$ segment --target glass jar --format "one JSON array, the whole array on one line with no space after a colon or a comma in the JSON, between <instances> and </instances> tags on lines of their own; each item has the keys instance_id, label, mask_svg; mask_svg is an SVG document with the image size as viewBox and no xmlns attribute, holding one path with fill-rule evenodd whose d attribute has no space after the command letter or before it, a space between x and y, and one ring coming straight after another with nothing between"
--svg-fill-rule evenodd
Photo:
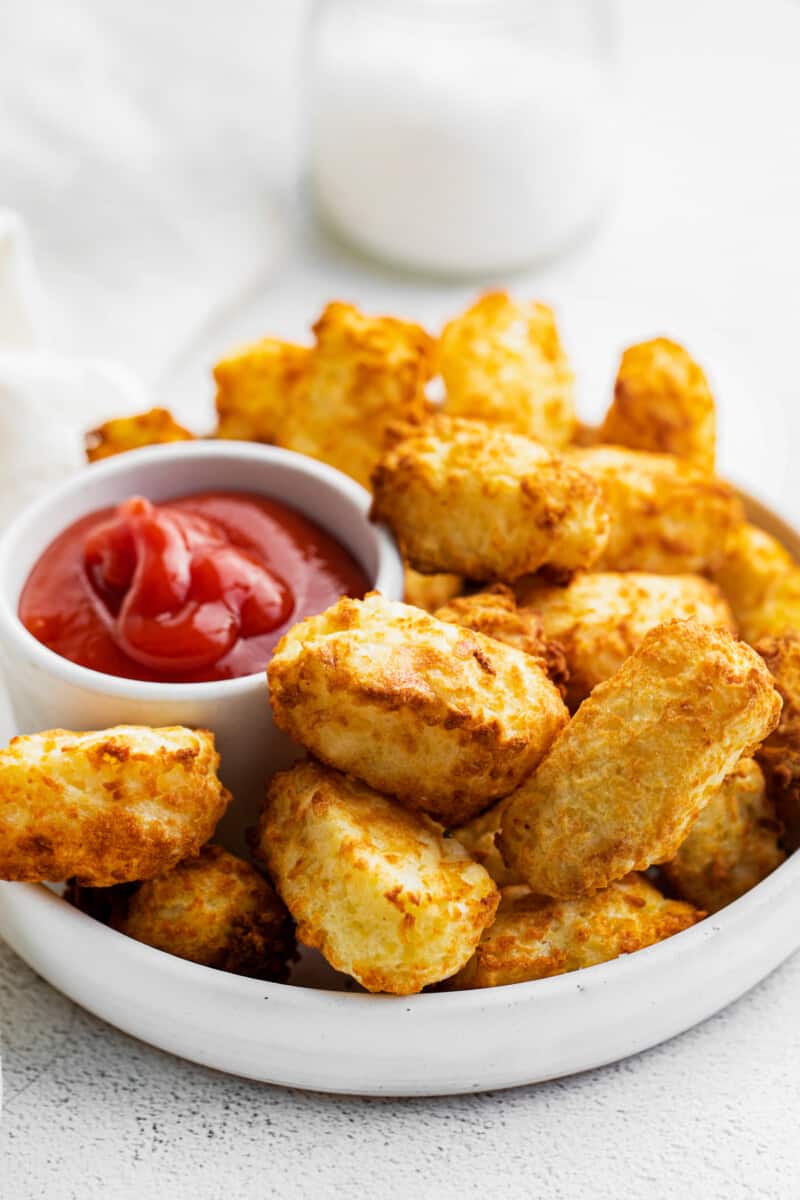
<instances>
[{"instance_id":1,"label":"glass jar","mask_svg":"<svg viewBox=\"0 0 800 1200\"><path fill-rule=\"evenodd\" d=\"M310 126L311 182L316 206L324 221L347 240L373 256L421 272L463 276L512 270L554 255L595 223L606 201L617 166L613 82L613 16L610 0L318 0L310 31Z\"/></svg>"}]
</instances>

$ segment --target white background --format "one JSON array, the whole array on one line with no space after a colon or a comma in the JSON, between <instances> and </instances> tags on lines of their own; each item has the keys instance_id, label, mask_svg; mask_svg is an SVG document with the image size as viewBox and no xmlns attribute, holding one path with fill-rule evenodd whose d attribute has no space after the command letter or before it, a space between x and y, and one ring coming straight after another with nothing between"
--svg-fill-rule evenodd
<instances>
[{"instance_id":1,"label":"white background","mask_svg":"<svg viewBox=\"0 0 800 1200\"><path fill-rule=\"evenodd\" d=\"M800 959L793 960L738 1004L694 1032L631 1061L567 1081L495 1095L429 1101L368 1101L311 1096L233 1080L172 1059L107 1028L55 993L0 947L0 1011L4 1032L3 1196L20 1200L329 1196L678 1197L795 1197L800 1195L800 1148L795 1127L800 1091ZM272 271L273 287L255 305L287 333L331 295L398 298L398 311L423 317L442 315L470 291L393 281L286 229L303 150L298 95L305 5L283 0L177 0L159 5L117 0L4 0L0 22L0 203L17 208L27 220L51 303L51 339L60 350L119 357L203 426L209 394L203 368L222 347L220 310ZM660 330L685 340L710 369L721 406L723 469L790 515L800 507L800 374L800 6L779 0L630 0L621 6L623 107L617 204L598 236L566 259L513 286L556 304L576 362L585 414L600 411L620 345Z\"/></svg>"}]
</instances>

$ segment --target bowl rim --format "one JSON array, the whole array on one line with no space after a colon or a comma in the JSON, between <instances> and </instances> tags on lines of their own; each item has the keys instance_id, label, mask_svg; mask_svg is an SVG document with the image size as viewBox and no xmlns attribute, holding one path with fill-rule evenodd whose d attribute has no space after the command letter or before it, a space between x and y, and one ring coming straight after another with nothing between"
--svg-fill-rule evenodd
<instances>
[{"instance_id":1,"label":"bowl rim","mask_svg":"<svg viewBox=\"0 0 800 1200\"><path fill-rule=\"evenodd\" d=\"M378 567L371 588L380 591L393 572L402 572L402 560L391 533L383 524L369 522L370 494L360 484L337 469L308 456L266 444L232 440L199 440L192 442L178 442L135 449L86 466L20 510L0 535L0 573L9 553L9 547L46 513L80 492L91 482L117 478L140 466L163 463L166 471L175 460L185 461L187 457L206 460L223 459L261 463L266 467L278 465L304 476L313 478L345 498L361 515L376 540ZM105 674L66 659L36 639L23 625L16 610L18 595L13 599L0 587L0 639L13 644L32 665L68 684L96 693L142 702L184 701L197 702L220 700L244 694L263 685L264 671L231 679L195 683L133 680ZM346 539L338 538L348 550Z\"/></svg>"}]
</instances>

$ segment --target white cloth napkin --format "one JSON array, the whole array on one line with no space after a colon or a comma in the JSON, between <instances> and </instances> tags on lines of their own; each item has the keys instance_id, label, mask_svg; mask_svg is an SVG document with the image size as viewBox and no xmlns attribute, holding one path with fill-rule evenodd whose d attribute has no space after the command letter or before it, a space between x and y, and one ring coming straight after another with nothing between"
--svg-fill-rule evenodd
<instances>
[{"instance_id":1,"label":"white cloth napkin","mask_svg":"<svg viewBox=\"0 0 800 1200\"><path fill-rule=\"evenodd\" d=\"M154 403L145 386L124 366L99 359L69 358L46 349L46 305L36 274L29 242L22 220L12 211L0 209L0 524L4 523L31 499L84 464L83 439L86 431L105 419L146 409Z\"/></svg>"}]
</instances>

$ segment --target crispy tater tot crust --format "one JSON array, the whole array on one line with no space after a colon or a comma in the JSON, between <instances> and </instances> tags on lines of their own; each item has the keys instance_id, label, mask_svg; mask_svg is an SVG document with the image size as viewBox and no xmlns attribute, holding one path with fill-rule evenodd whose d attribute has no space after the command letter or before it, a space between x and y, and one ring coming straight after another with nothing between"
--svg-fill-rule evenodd
<instances>
[{"instance_id":1,"label":"crispy tater tot crust","mask_svg":"<svg viewBox=\"0 0 800 1200\"><path fill-rule=\"evenodd\" d=\"M217 776L218 757L211 732L175 726L159 729L137 726L118 726L104 731L79 733L59 729L13 739L0 754L0 879L35 882L65 880L74 876L78 884L95 887L154 877L195 852L209 839L229 799Z\"/></svg>"},{"instance_id":2,"label":"crispy tater tot crust","mask_svg":"<svg viewBox=\"0 0 800 1200\"><path fill-rule=\"evenodd\" d=\"M363 601L344 598L324 613L296 624L279 643L268 670L271 703L276 724L322 760L452 825L459 824L515 788L540 760L569 715L556 688L533 659L517 650L474 632L442 622L411 606L388 602L374 592Z\"/></svg>"},{"instance_id":3,"label":"crispy tater tot crust","mask_svg":"<svg viewBox=\"0 0 800 1200\"><path fill-rule=\"evenodd\" d=\"M465 585L464 577L454 574L423 575L406 564L404 570L404 602L431 613L461 594Z\"/></svg>"},{"instance_id":4,"label":"crispy tater tot crust","mask_svg":"<svg viewBox=\"0 0 800 1200\"><path fill-rule=\"evenodd\" d=\"M779 844L780 823L777 819L774 806L767 797L763 773L752 757L740 761L695 821L674 859L664 864L661 869L669 884L681 897L711 913L723 908L756 885L784 861L785 855Z\"/></svg>"},{"instance_id":5,"label":"crispy tater tot crust","mask_svg":"<svg viewBox=\"0 0 800 1200\"><path fill-rule=\"evenodd\" d=\"M469 959L485 927L493 920L500 895L491 879L454 838L445 839L434 822L406 810L364 785L309 760L273 777L257 834L257 848L298 926L298 937L304 944L319 949L334 967L351 975L369 991L411 994L454 973Z\"/></svg>"},{"instance_id":6,"label":"crispy tater tot crust","mask_svg":"<svg viewBox=\"0 0 800 1200\"><path fill-rule=\"evenodd\" d=\"M87 433L85 439L86 456L90 463L131 450L151 445L193 440L195 435L175 421L171 413L166 409L156 407L146 412L132 416L112 419Z\"/></svg>"},{"instance_id":7,"label":"crispy tater tot crust","mask_svg":"<svg viewBox=\"0 0 800 1200\"><path fill-rule=\"evenodd\" d=\"M143 884L112 912L110 923L115 929L141 942L184 959L229 972L267 980L285 981L288 976L288 965L295 949L292 923L287 910L268 882L249 864L215 845L207 845L195 856L188 858L167 872Z\"/></svg>"},{"instance_id":8,"label":"crispy tater tot crust","mask_svg":"<svg viewBox=\"0 0 800 1200\"><path fill-rule=\"evenodd\" d=\"M571 445L578 447L588 447L593 446L602 440L599 433L599 427L579 421L572 438Z\"/></svg>"},{"instance_id":9,"label":"crispy tater tot crust","mask_svg":"<svg viewBox=\"0 0 800 1200\"><path fill-rule=\"evenodd\" d=\"M437 361L446 389L445 411L451 416L477 418L502 425L556 448L569 444L576 426L573 376L561 344L552 309L538 302L516 303L504 292L491 292L479 298L465 313L446 324L437 346Z\"/></svg>"},{"instance_id":10,"label":"crispy tater tot crust","mask_svg":"<svg viewBox=\"0 0 800 1200\"><path fill-rule=\"evenodd\" d=\"M577 707L598 684L611 677L636 648L650 629L669 620L694 618L698 622L737 631L732 614L719 589L702 577L695 575L658 575L632 572L578 573L565 588L549 586L537 577L518 581L515 589L522 609L529 608L539 616L545 637L553 639L561 646L568 670L567 701L571 708Z\"/></svg>"},{"instance_id":11,"label":"crispy tater tot crust","mask_svg":"<svg viewBox=\"0 0 800 1200\"><path fill-rule=\"evenodd\" d=\"M672 456L603 445L571 449L568 460L601 485L611 520L608 542L594 568L599 571L640 571L660 574L701 573L720 564L730 539L743 517L742 505L728 483Z\"/></svg>"},{"instance_id":12,"label":"crispy tater tot crust","mask_svg":"<svg viewBox=\"0 0 800 1200\"><path fill-rule=\"evenodd\" d=\"M783 840L788 849L793 851L800 847L800 632L790 632L779 638L764 638L757 642L755 648L764 660L772 675L783 702L780 720L775 730L758 749L756 756L766 778L768 793L784 829Z\"/></svg>"},{"instance_id":13,"label":"crispy tater tot crust","mask_svg":"<svg viewBox=\"0 0 800 1200\"><path fill-rule=\"evenodd\" d=\"M424 391L432 370L433 340L419 325L390 317L369 317L350 304L335 302L328 305L313 328L317 344L305 347L269 338L246 347L216 365L218 437L269 442L325 462L349 474L365 487L384 448L388 427L395 422L418 422L432 410Z\"/></svg>"},{"instance_id":14,"label":"crispy tater tot crust","mask_svg":"<svg viewBox=\"0 0 800 1200\"><path fill-rule=\"evenodd\" d=\"M476 580L513 580L546 564L568 570L590 566L603 550L608 532L608 516L599 487L589 477L540 444L519 435L475 421L438 416L407 432L386 452L373 475L373 520L385 521L394 532L404 556L419 572L456 572Z\"/></svg>"},{"instance_id":15,"label":"crispy tater tot crust","mask_svg":"<svg viewBox=\"0 0 800 1200\"><path fill-rule=\"evenodd\" d=\"M652 629L611 680L599 685L580 708L533 776L510 798L504 811L500 847L506 862L535 892L564 899L590 893L629 873L673 858L692 824L741 756L751 753L778 723L781 703L768 671L756 653L725 631L678 620Z\"/></svg>"},{"instance_id":16,"label":"crispy tater tot crust","mask_svg":"<svg viewBox=\"0 0 800 1200\"><path fill-rule=\"evenodd\" d=\"M669 339L661 337L629 347L623 352L615 384L613 401L600 429L600 441L636 449L670 453L708 472L714 471L716 432L715 403L704 372L683 347Z\"/></svg>"},{"instance_id":17,"label":"crispy tater tot crust","mask_svg":"<svg viewBox=\"0 0 800 1200\"><path fill-rule=\"evenodd\" d=\"M706 915L689 904L667 899L641 875L631 874L590 896L560 901L535 895L523 886L503 889L501 906L494 923L485 932L472 959L446 985L448 989L486 988L542 979L602 963L646 947L688 928Z\"/></svg>"},{"instance_id":18,"label":"crispy tater tot crust","mask_svg":"<svg viewBox=\"0 0 800 1200\"><path fill-rule=\"evenodd\" d=\"M328 305L315 325L316 343L295 403L290 406L276 438L279 445L323 461L347 473L368 488L371 474L384 448L389 427L396 422L418 422L432 410L425 394L425 384L431 373L432 339L419 325L389 317L367 316L351 305L337 302Z\"/></svg>"},{"instance_id":19,"label":"crispy tater tot crust","mask_svg":"<svg viewBox=\"0 0 800 1200\"><path fill-rule=\"evenodd\" d=\"M216 436L223 439L236 439L270 443L280 441L280 432L286 414L296 401L299 388L304 379L312 352L310 348L266 337L258 342L243 347L215 365L213 373L217 387L216 402L218 421Z\"/></svg>"},{"instance_id":20,"label":"crispy tater tot crust","mask_svg":"<svg viewBox=\"0 0 800 1200\"><path fill-rule=\"evenodd\" d=\"M739 624L741 636L751 644L765 636L778 636L800 628L800 567L785 548L771 535L754 525L746 523L739 527L727 544L724 559L713 572L713 578L725 595Z\"/></svg>"},{"instance_id":21,"label":"crispy tater tot crust","mask_svg":"<svg viewBox=\"0 0 800 1200\"><path fill-rule=\"evenodd\" d=\"M433 613L437 618L476 631L512 646L531 656L553 681L564 697L568 675L564 651L560 643L546 636L541 618L531 609L518 607L512 590L502 584L495 584L486 590L454 599Z\"/></svg>"},{"instance_id":22,"label":"crispy tater tot crust","mask_svg":"<svg viewBox=\"0 0 800 1200\"><path fill-rule=\"evenodd\" d=\"M459 827L452 830L452 836L458 839L475 861L480 863L501 888L522 883L520 876L507 866L497 845L497 836L501 828L503 811L506 801L501 801L495 805Z\"/></svg>"}]
</instances>

